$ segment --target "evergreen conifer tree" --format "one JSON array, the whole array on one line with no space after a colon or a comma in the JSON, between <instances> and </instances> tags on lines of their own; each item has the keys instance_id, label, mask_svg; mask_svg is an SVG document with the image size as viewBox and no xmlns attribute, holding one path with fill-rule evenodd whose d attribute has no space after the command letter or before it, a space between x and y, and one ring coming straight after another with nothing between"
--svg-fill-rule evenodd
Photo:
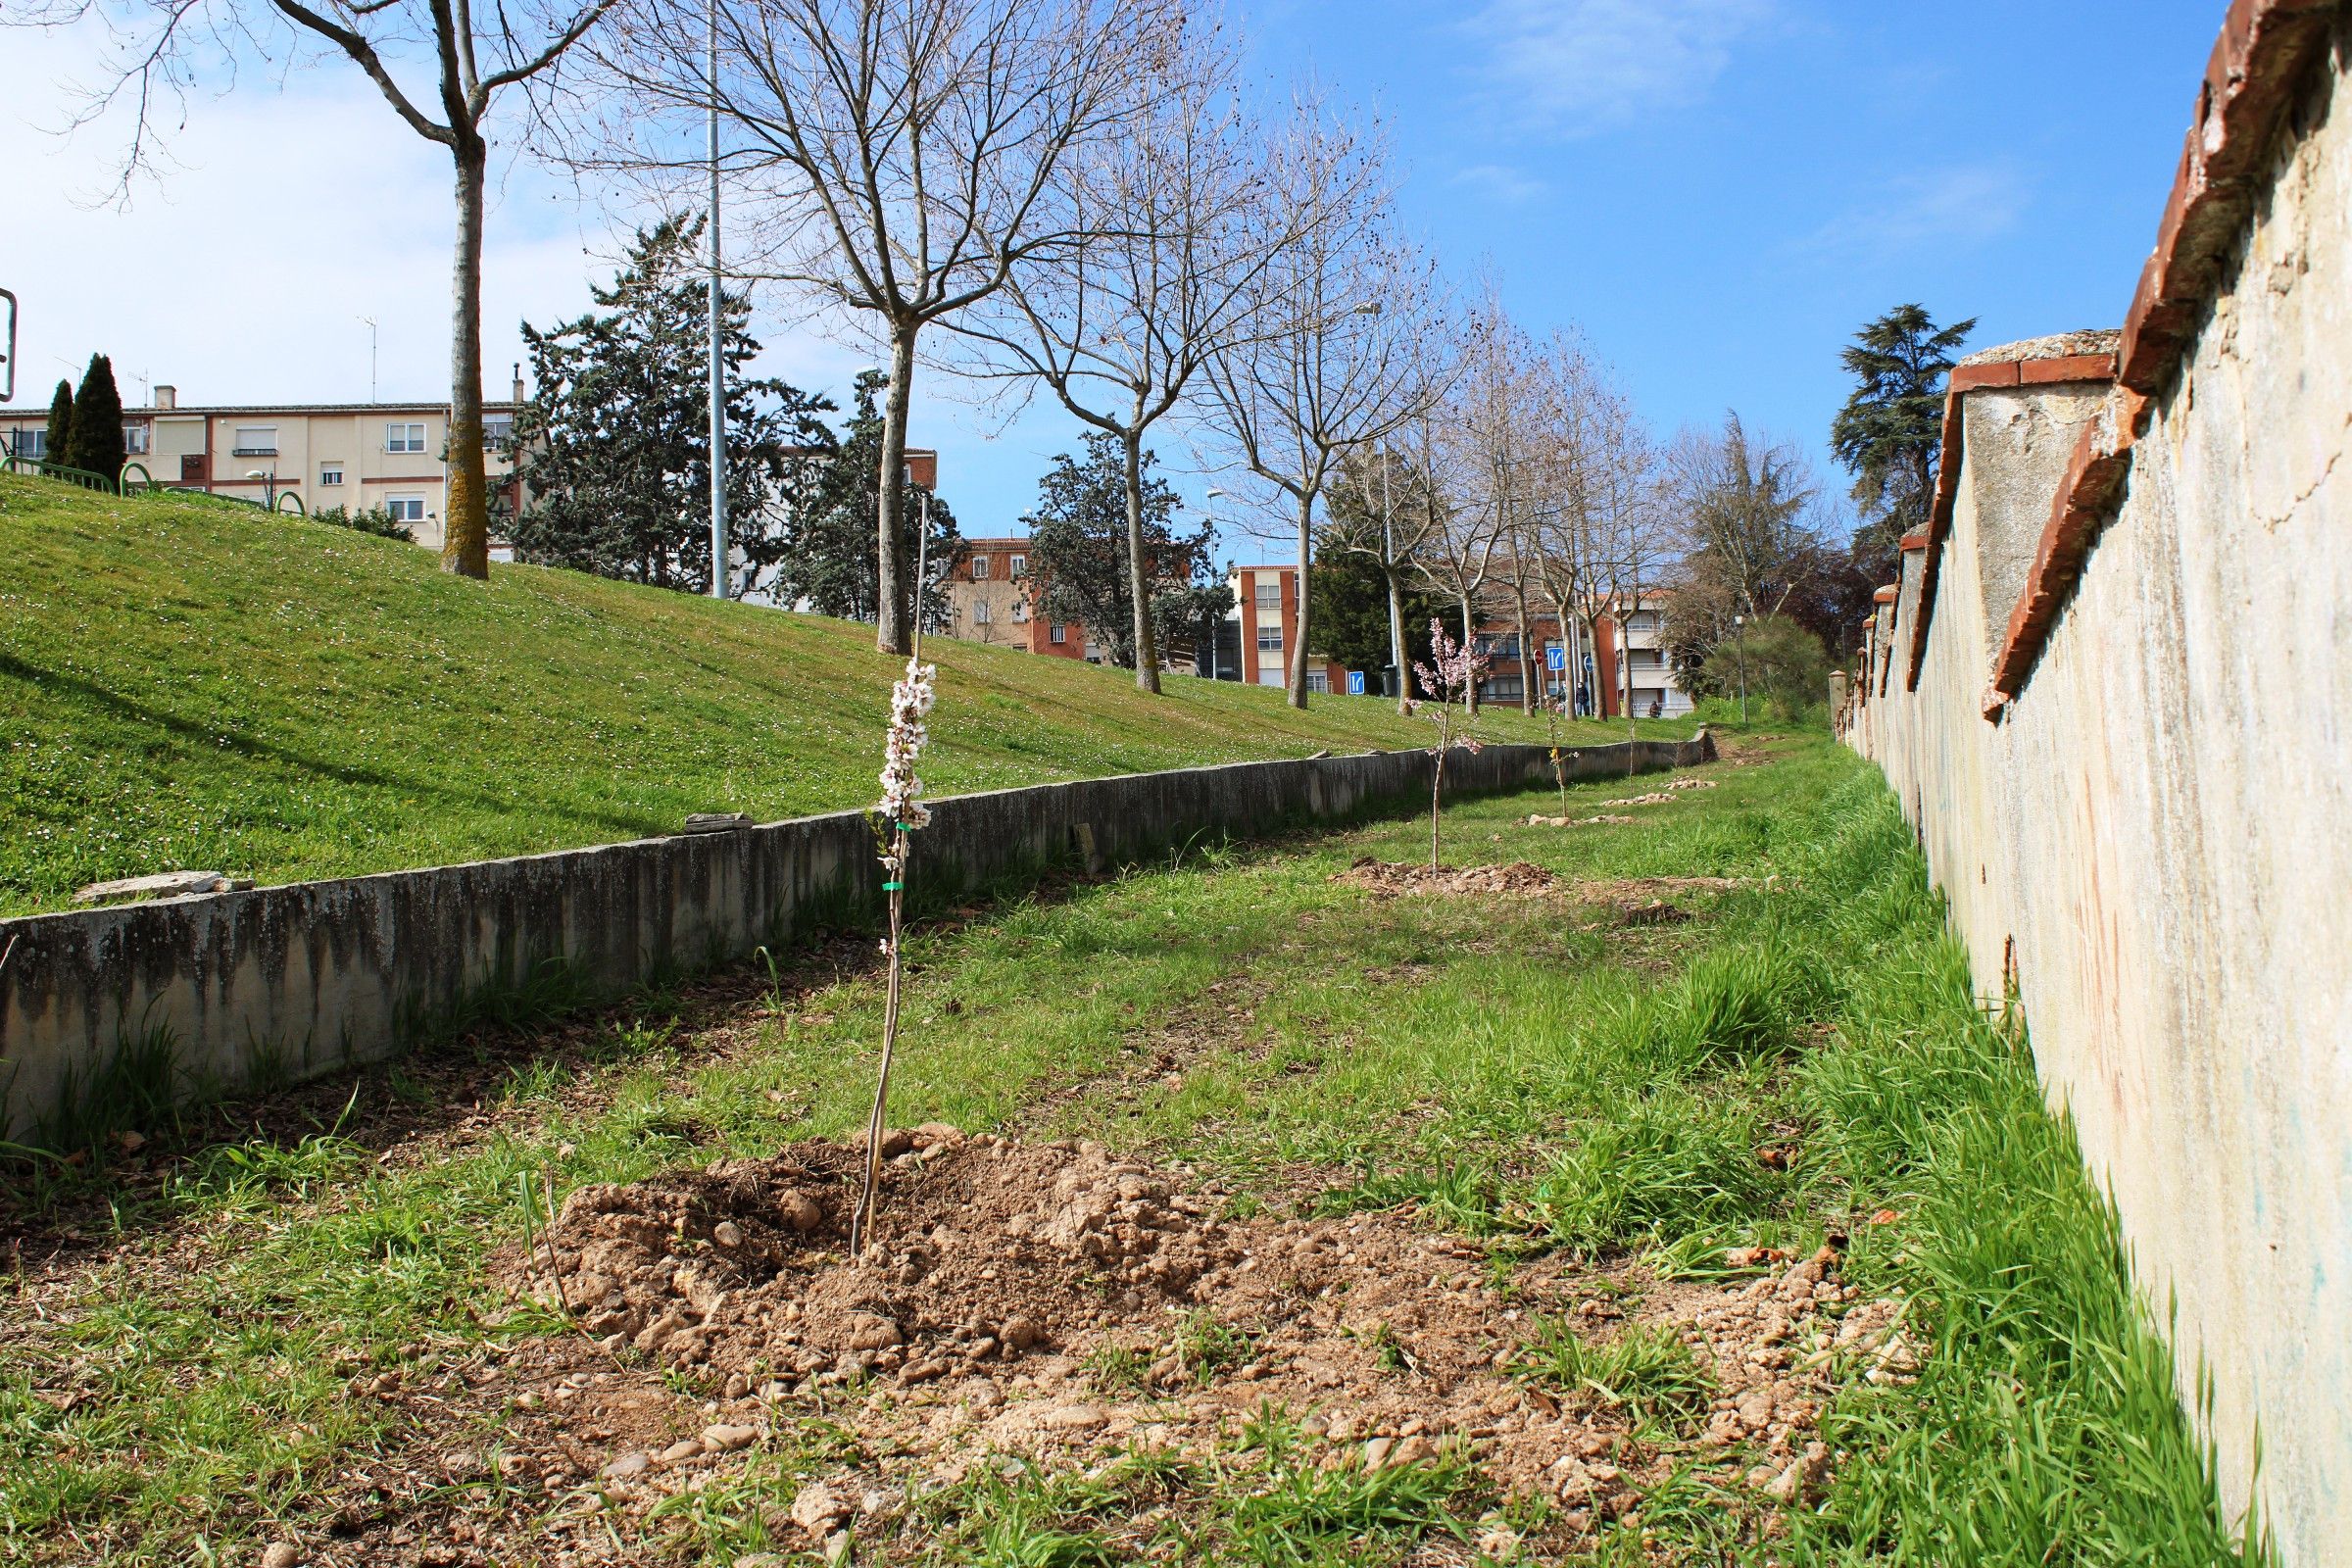
<instances>
[{"instance_id":1,"label":"evergreen conifer tree","mask_svg":"<svg viewBox=\"0 0 2352 1568\"><path fill-rule=\"evenodd\" d=\"M61 378L56 387L48 415L43 450L46 460L53 463L63 463L70 442L74 409L73 389L69 380Z\"/></svg>"},{"instance_id":2,"label":"evergreen conifer tree","mask_svg":"<svg viewBox=\"0 0 2352 1568\"><path fill-rule=\"evenodd\" d=\"M523 324L537 391L517 416L515 435L529 506L512 531L517 559L701 593L710 582L706 286L697 256L703 220L673 216L639 233L612 286L591 290L600 311L544 331ZM772 587L771 573L781 552L778 514L805 467L798 455L832 444L819 413L831 405L781 382L741 373L760 346L749 334L747 297L729 293L722 304L723 355L727 370L727 483L731 589L739 596Z\"/></svg>"},{"instance_id":3,"label":"evergreen conifer tree","mask_svg":"<svg viewBox=\"0 0 2352 1568\"><path fill-rule=\"evenodd\" d=\"M1922 305L1903 304L1866 324L1839 357L1857 384L1832 424L1832 445L1838 460L1856 476L1851 493L1863 514L1852 541L1852 556L1874 583L1891 580L1897 566L1899 537L1925 527L1933 502L1945 378L1976 318L1939 328Z\"/></svg>"},{"instance_id":4,"label":"evergreen conifer tree","mask_svg":"<svg viewBox=\"0 0 2352 1568\"><path fill-rule=\"evenodd\" d=\"M1037 609L1045 619L1079 623L1109 663L1128 669L1136 663L1132 578L1128 568L1125 458L1116 436L1096 430L1085 437L1086 461L1061 453L1041 482L1041 504L1025 520L1030 529L1029 568L1044 586ZM1148 450L1142 454L1144 537L1148 556L1145 576L1152 590L1151 614L1162 658L1170 658L1232 608L1231 589L1209 577L1209 528L1182 535L1171 526L1178 500L1164 479L1155 476L1156 457Z\"/></svg>"},{"instance_id":5,"label":"evergreen conifer tree","mask_svg":"<svg viewBox=\"0 0 2352 1568\"><path fill-rule=\"evenodd\" d=\"M124 461L122 403L108 355L93 354L74 402L69 447L62 457L51 460L114 480L118 478Z\"/></svg>"}]
</instances>

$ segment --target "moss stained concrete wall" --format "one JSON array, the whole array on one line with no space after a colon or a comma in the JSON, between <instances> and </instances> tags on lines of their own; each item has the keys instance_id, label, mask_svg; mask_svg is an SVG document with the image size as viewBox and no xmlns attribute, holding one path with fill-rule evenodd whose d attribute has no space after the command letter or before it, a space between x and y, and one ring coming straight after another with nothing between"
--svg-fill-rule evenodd
<instances>
[{"instance_id":1,"label":"moss stained concrete wall","mask_svg":"<svg viewBox=\"0 0 2352 1568\"><path fill-rule=\"evenodd\" d=\"M24 1142L136 1038L167 1030L182 1094L245 1085L259 1075L297 1079L386 1056L463 1015L487 993L521 989L559 965L564 982L589 995L612 993L653 977L742 958L819 925L877 916L883 903L872 828L861 812L795 819L728 833L686 835L451 866L0 920L0 1132ZM1124 863L1204 835L1246 837L1297 823L1340 820L1376 806L1427 803L1432 758L1418 751L1238 764L1124 776L941 799L916 844L909 896L923 902L1079 860ZM1503 745L1448 757L1447 795L1488 793L1552 782L1546 748ZM1712 760L1705 732L1692 742L1641 741L1580 748L1565 761L1570 778L1608 776Z\"/></svg>"},{"instance_id":2,"label":"moss stained concrete wall","mask_svg":"<svg viewBox=\"0 0 2352 1568\"><path fill-rule=\"evenodd\" d=\"M2278 85L2283 102L2231 231L2211 236L2205 307L2183 319L2178 360L2134 390L2133 350L2155 313L2136 305L2117 384L2021 384L1957 392L1963 433L1933 600L1897 612L1928 617L1913 688L1906 677L1915 621L1892 632L1895 671L1885 692L1847 710L1848 740L1882 763L1911 817L1988 998L2015 987L2050 1099L2075 1116L2086 1158L2117 1202L2138 1286L2157 1324L2171 1321L2184 1402L2202 1411L2229 1503L2258 1508L2288 1564L2337 1563L2352 1539L2352 20L2336 10L2313 68ZM2024 675L1988 690L2000 661ZM2167 246L2193 223L2168 217ZM2241 50L2234 80L2260 75Z\"/></svg>"}]
</instances>

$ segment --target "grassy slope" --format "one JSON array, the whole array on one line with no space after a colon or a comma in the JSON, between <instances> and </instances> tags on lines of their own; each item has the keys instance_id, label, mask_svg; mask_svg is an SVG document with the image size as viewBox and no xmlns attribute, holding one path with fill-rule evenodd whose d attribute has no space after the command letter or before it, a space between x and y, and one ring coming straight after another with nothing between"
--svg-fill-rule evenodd
<instances>
[{"instance_id":1,"label":"grassy slope","mask_svg":"<svg viewBox=\"0 0 2352 1568\"><path fill-rule=\"evenodd\" d=\"M1830 1226L1852 1234L1849 1279L1915 1298L1927 1359L1915 1384L1851 1388L1830 1425L1844 1458L1829 1499L1775 1543L1741 1542L1709 1451L1581 1564L2225 1564L2237 1560L2172 1393L2169 1358L2133 1305L2113 1227L2063 1126L2046 1118L2022 1043L1979 1011L1907 831L1881 783L1849 756L1815 741L1623 825L1562 833L1524 825L1531 798L1475 801L1447 813L1449 861L1534 859L1574 877L1706 875L1752 878L1684 926L1626 933L1544 901L1375 900L1330 878L1355 856L1415 857L1426 826L1407 819L1269 852L1226 851L915 937L895 1115L988 1128L1037 1114L1050 1090L1108 1070L1125 1081L1051 1103L1045 1127L1208 1162L1244 1192L1279 1194L1306 1160L1332 1173L1331 1205L1420 1200L1430 1224L1526 1246L1652 1252L1660 1268L1708 1268L1728 1242L1813 1245ZM388 1168L338 1137L213 1150L189 1165L163 1206L208 1237L217 1267L140 1268L138 1236L37 1324L23 1306L0 1311L0 1553L82 1532L74 1560L173 1561L196 1537L243 1552L270 1513L317 1527L316 1494L338 1458L391 1437L344 1383L428 1347L454 1362L486 1334L461 1303L483 1298L486 1251L521 1234L516 1174L552 1166L561 1190L846 1132L858 1121L881 995L869 976L826 987L760 1018L757 1045L714 1059L675 1028L665 1000L607 1024L595 1066L540 1060L515 1067L496 1133L446 1157ZM1054 1562L1105 1561L1138 1502L1107 1479L938 1499L927 1562L1007 1562L974 1544L993 1526L1076 1544ZM635 1560L717 1561L802 1544L767 1524L824 1459L787 1439L683 1519L652 1522ZM1147 1070L1163 1029L1217 1039L1172 1085ZM1764 1170L1752 1151L1802 1128L1791 1169ZM360 1105L404 1093L397 1067L361 1083ZM1403 1546L1350 1555L1343 1540L1327 1561L1396 1561ZM1582 815L1618 786L1572 790Z\"/></svg>"},{"instance_id":2,"label":"grassy slope","mask_svg":"<svg viewBox=\"0 0 2352 1568\"><path fill-rule=\"evenodd\" d=\"M57 906L82 882L176 868L210 868L277 882L575 846L673 830L688 811L739 809L766 819L870 803L893 662L874 653L868 628L545 570L501 568L487 588L443 576L418 549L213 502L104 499L37 480L0 481L0 915ZM1138 695L1125 673L940 639L926 645L943 682L927 774L935 794L1218 761L1421 743L1428 729L1374 699L1326 699L1298 713L1271 691L1175 678L1162 700ZM1481 720L1489 739L1541 739L1543 729L1512 711ZM1583 725L1590 739L1614 738L1615 726Z\"/></svg>"}]
</instances>

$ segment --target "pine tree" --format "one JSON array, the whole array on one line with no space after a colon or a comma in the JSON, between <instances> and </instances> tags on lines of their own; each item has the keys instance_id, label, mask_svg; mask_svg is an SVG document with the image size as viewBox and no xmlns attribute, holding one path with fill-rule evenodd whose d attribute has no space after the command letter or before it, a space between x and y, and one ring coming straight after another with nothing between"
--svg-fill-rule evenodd
<instances>
[{"instance_id":1,"label":"pine tree","mask_svg":"<svg viewBox=\"0 0 2352 1568\"><path fill-rule=\"evenodd\" d=\"M1858 384L1832 423L1835 456L1856 476L1851 493L1863 516L1852 541L1853 558L1875 583L1891 580L1898 566L1899 537L1925 527L1932 508L1945 379L1960 346L1977 323L1974 318L1938 329L1923 306L1905 303L1865 325L1839 357Z\"/></svg>"},{"instance_id":2,"label":"pine tree","mask_svg":"<svg viewBox=\"0 0 2352 1568\"><path fill-rule=\"evenodd\" d=\"M1037 611L1045 619L1079 623L1112 665L1134 667L1136 636L1128 553L1125 458L1117 436L1099 431L1086 435L1086 461L1059 454L1042 482L1039 508L1023 520L1030 528L1029 568L1044 586ZM1181 536L1170 525L1178 500L1166 481L1154 475L1155 455L1143 453L1143 513L1153 627L1163 657L1174 658L1176 644L1189 642L1233 606L1230 588L1208 580L1208 527Z\"/></svg>"},{"instance_id":3,"label":"pine tree","mask_svg":"<svg viewBox=\"0 0 2352 1568\"><path fill-rule=\"evenodd\" d=\"M706 285L698 256L703 220L673 216L638 234L613 284L591 292L598 311L544 331L522 324L537 391L516 417L515 442L529 504L513 532L517 559L704 593L711 583ZM732 590L739 598L759 588L782 550L776 521L804 466L794 456L833 440L818 414L832 406L779 381L741 373L760 346L748 334L748 297L733 293L722 300L722 355L727 374L727 489Z\"/></svg>"},{"instance_id":4,"label":"pine tree","mask_svg":"<svg viewBox=\"0 0 2352 1568\"><path fill-rule=\"evenodd\" d=\"M42 451L47 462L63 464L70 443L74 410L73 390L69 380L61 378L55 390L49 412Z\"/></svg>"},{"instance_id":5,"label":"pine tree","mask_svg":"<svg viewBox=\"0 0 2352 1568\"><path fill-rule=\"evenodd\" d=\"M877 552L884 416L878 404L888 377L866 370L854 383L852 413L842 433L804 455L801 479L775 536L774 593L780 602L802 605L815 612L874 623L879 616L880 579ZM921 551L930 581L924 588L922 612L926 631L948 623L943 577L963 552L956 518L945 498L928 492L929 544ZM904 586L913 580L926 492L914 484L903 484L897 531L896 582Z\"/></svg>"},{"instance_id":6,"label":"pine tree","mask_svg":"<svg viewBox=\"0 0 2352 1568\"><path fill-rule=\"evenodd\" d=\"M93 353L74 401L71 432L65 456L51 460L113 480L118 479L125 459L122 429L122 408L109 357Z\"/></svg>"}]
</instances>

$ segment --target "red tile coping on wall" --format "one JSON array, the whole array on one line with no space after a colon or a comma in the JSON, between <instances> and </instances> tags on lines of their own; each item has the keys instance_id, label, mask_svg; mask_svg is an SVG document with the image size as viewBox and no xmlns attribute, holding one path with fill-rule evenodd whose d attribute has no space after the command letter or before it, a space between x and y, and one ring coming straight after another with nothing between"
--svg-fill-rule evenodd
<instances>
[{"instance_id":1,"label":"red tile coping on wall","mask_svg":"<svg viewBox=\"0 0 2352 1568\"><path fill-rule=\"evenodd\" d=\"M1895 585L1885 585L1875 589L1873 597L1875 604L1890 604L1895 602L1899 594L1899 588Z\"/></svg>"},{"instance_id":2,"label":"red tile coping on wall","mask_svg":"<svg viewBox=\"0 0 2352 1568\"><path fill-rule=\"evenodd\" d=\"M2275 137L2344 10L2342 0L2234 0L2209 60L2195 116L2158 230L2157 244L2138 280L2117 355L2116 387L2107 407L2080 436L1991 672L1983 712L1994 719L2028 683L2047 637L2126 486L2134 445L2151 416L2150 400L2170 387L2260 193Z\"/></svg>"},{"instance_id":3,"label":"red tile coping on wall","mask_svg":"<svg viewBox=\"0 0 2352 1568\"><path fill-rule=\"evenodd\" d=\"M1929 541L1930 535L1925 529L1901 536L1899 543L1899 550L1906 552L1925 549Z\"/></svg>"},{"instance_id":4,"label":"red tile coping on wall","mask_svg":"<svg viewBox=\"0 0 2352 1568\"><path fill-rule=\"evenodd\" d=\"M1939 580L1940 558L1956 498L1962 431L1961 401L1971 390L2055 384L2069 380L2109 380L2115 373L2115 357L2112 353L2053 355L2039 360L2012 360L1955 367L1947 378L1937 480L1927 530L1903 539L1902 549L1911 549L1916 538L1923 553L1917 612L1913 617L1905 669L1905 690L1916 690L1921 674Z\"/></svg>"},{"instance_id":5,"label":"red tile coping on wall","mask_svg":"<svg viewBox=\"0 0 2352 1568\"><path fill-rule=\"evenodd\" d=\"M1958 470L1959 398L1977 387L2094 379L2091 361L2107 361L2119 390L2079 440L1994 666L1984 711L1991 719L2022 690L2129 473L2132 448L2151 414L2147 401L2170 386L2262 186L2267 157L2284 116L2324 53L2346 0L2232 0L2206 68L2192 123L2158 228L2156 245L2137 282L2115 356L2071 356L2025 362L2016 380L2002 378L2000 366L1956 367L1948 381L1938 477L1923 568L1920 612L1913 623L1907 686L1916 690L1932 614L1942 539L1948 528Z\"/></svg>"}]
</instances>

